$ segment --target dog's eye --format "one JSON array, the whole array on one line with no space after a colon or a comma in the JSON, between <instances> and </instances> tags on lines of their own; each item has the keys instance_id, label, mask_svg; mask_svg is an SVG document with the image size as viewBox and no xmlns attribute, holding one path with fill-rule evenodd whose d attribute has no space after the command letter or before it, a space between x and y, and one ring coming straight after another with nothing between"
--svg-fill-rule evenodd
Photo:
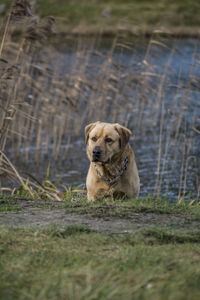
<instances>
[{"instance_id":1,"label":"dog's eye","mask_svg":"<svg viewBox=\"0 0 200 300\"><path fill-rule=\"evenodd\" d=\"M97 140L97 138L95 137L93 137L91 138L93 142L96 142Z\"/></svg>"},{"instance_id":2,"label":"dog's eye","mask_svg":"<svg viewBox=\"0 0 200 300\"><path fill-rule=\"evenodd\" d=\"M110 143L114 141L110 138L106 138L105 141L106 143Z\"/></svg>"}]
</instances>

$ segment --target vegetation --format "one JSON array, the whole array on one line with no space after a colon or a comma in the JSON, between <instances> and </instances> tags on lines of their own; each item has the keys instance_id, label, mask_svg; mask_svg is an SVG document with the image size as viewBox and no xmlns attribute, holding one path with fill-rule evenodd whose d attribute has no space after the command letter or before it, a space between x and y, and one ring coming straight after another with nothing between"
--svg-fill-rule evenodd
<instances>
[{"instance_id":1,"label":"vegetation","mask_svg":"<svg viewBox=\"0 0 200 300\"><path fill-rule=\"evenodd\" d=\"M200 214L200 207L198 202L193 204L189 203L173 203L168 200L163 199L163 200L150 197L142 198L127 200L120 200L114 201L110 200L106 201L105 200L89 203L84 199L78 199L71 201L65 201L63 206L67 208L67 213L72 213L72 212L80 214L86 214L93 215L99 217L113 216L124 217L128 217L132 215L132 213L137 213L142 212L149 213L168 214L185 213L189 215L190 214L198 218Z\"/></svg>"},{"instance_id":2,"label":"vegetation","mask_svg":"<svg viewBox=\"0 0 200 300\"><path fill-rule=\"evenodd\" d=\"M145 229L133 234L119 235L96 234L86 227L74 225L63 229L52 227L43 229L35 228L27 229L23 228L19 229L0 227L0 238L1 265L0 274L0 299L132 299L185 299L198 299L200 295L199 289L200 281L199 259L200 245L199 232L186 232L157 229L151 230Z\"/></svg>"},{"instance_id":3,"label":"vegetation","mask_svg":"<svg viewBox=\"0 0 200 300\"><path fill-rule=\"evenodd\" d=\"M113 217L128 217L135 213L146 213L169 214L185 214L194 219L198 220L200 217L200 207L199 202L189 202L187 203L183 202L179 202L174 203L169 200L165 199L160 199L151 197L141 198L137 198L129 200L104 200L93 202L88 202L85 196L75 193L71 193L71 197L63 197L62 199L63 201L59 203L54 201L49 201L48 196L41 202L41 198L32 198L27 196L15 195L10 195L0 194L0 211L3 212L21 209L23 209L23 204L21 207L19 206L22 201L28 201L32 202L31 206L37 207L45 209L64 208L66 209L66 213L86 214L103 218L108 216Z\"/></svg>"},{"instance_id":4,"label":"vegetation","mask_svg":"<svg viewBox=\"0 0 200 300\"><path fill-rule=\"evenodd\" d=\"M106 1L90 0L78 1L80 0L64 1L59 1L59 6L57 0L37 0L38 8L42 16L53 15L57 18L58 30L67 31L69 32L76 27L75 31L78 33L92 33L100 31L107 33L116 33L117 30L128 31L134 33L146 33L150 34L154 29L159 28L164 31L175 33L190 34L194 33L194 27L198 28L200 24L199 16L200 8L198 1L182 0L171 1L165 0L160 1L156 0L124 0L115 1L111 0Z\"/></svg>"},{"instance_id":5,"label":"vegetation","mask_svg":"<svg viewBox=\"0 0 200 300\"><path fill-rule=\"evenodd\" d=\"M36 12L42 17L53 15L56 19L56 27L58 31L83 34L95 34L99 32L106 34L112 35L119 31L135 34L151 34L153 30L158 29L166 33L182 35L197 35L200 22L199 18L200 6L199 2L194 0L180 0L172 1L164 0L160 1L156 0L109 0L105 1L91 0L86 0L82 1L78 0L61 1L53 0L35 0ZM6 8L3 12L5 15L13 0L0 0L0 4L2 3L6 5Z\"/></svg>"},{"instance_id":6,"label":"vegetation","mask_svg":"<svg viewBox=\"0 0 200 300\"><path fill-rule=\"evenodd\" d=\"M97 233L85 225L74 225L61 228L53 226L42 228L37 227L25 228L0 226L0 251L1 255L0 272L0 299L7 299L134 299L168 299L176 296L176 299L198 299L200 295L199 289L200 279L199 261L200 247L200 233L198 228L187 227L176 229L170 223L168 227L160 226L148 228L143 227L130 233L120 234L113 234ZM36 199L28 200L19 196L0 195L0 212L6 214L9 218L9 211L15 211L16 206L23 209L22 201L32 201L31 207L50 208L53 216L55 207L65 209L66 214L70 213L87 214L91 217L100 218L128 218L134 213L153 213L162 214L164 220L164 214L171 214L171 219L175 213L183 217L187 215L188 221L194 219L199 223L200 205L170 203L164 200L147 198L113 202L109 201L104 201L89 203L84 199L73 199L62 202L39 201Z\"/></svg>"}]
</instances>

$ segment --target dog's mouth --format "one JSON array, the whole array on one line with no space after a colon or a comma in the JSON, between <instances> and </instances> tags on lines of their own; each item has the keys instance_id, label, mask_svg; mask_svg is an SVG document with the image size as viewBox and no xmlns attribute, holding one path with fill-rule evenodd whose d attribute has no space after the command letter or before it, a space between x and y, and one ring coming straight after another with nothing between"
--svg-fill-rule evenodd
<instances>
[{"instance_id":1,"label":"dog's mouth","mask_svg":"<svg viewBox=\"0 0 200 300\"><path fill-rule=\"evenodd\" d=\"M110 159L104 160L103 158L99 157L92 157L92 162L94 162L98 163L98 162L102 164L106 164L110 162Z\"/></svg>"},{"instance_id":2,"label":"dog's mouth","mask_svg":"<svg viewBox=\"0 0 200 300\"><path fill-rule=\"evenodd\" d=\"M101 156L97 156L93 155L92 160L92 162L99 162L104 163L104 161Z\"/></svg>"},{"instance_id":3,"label":"dog's mouth","mask_svg":"<svg viewBox=\"0 0 200 300\"><path fill-rule=\"evenodd\" d=\"M100 162L102 161L98 158L94 158L93 157L92 162Z\"/></svg>"}]
</instances>

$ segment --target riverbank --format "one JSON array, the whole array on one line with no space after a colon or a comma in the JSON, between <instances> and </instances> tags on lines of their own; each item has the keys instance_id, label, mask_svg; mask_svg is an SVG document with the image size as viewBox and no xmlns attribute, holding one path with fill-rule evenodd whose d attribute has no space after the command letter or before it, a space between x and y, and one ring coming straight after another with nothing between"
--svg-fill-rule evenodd
<instances>
[{"instance_id":1,"label":"riverbank","mask_svg":"<svg viewBox=\"0 0 200 300\"><path fill-rule=\"evenodd\" d=\"M165 34L169 34L179 36L195 36L193 35L199 36L200 32L200 22L199 18L200 8L200 4L195 1L183 0L185 1L158 1L154 0L142 1L138 0L96 1L84 0L86 1L64 1L58 6L56 0L37 0L37 8L42 17L53 15L56 19L58 32L86 34L93 34L100 32L104 35L113 35L120 32L129 35L149 35L156 31Z\"/></svg>"},{"instance_id":2,"label":"riverbank","mask_svg":"<svg viewBox=\"0 0 200 300\"><path fill-rule=\"evenodd\" d=\"M44 201L7 196L1 196L0 206L1 210L0 243L1 260L0 279L0 295L1 299L105 299L168 299L172 298L181 299L198 299L200 295L199 287L200 283L199 258L200 250L200 205L174 204L154 199L134 199L130 201L105 202L89 203L83 199L75 199L64 202Z\"/></svg>"},{"instance_id":3,"label":"riverbank","mask_svg":"<svg viewBox=\"0 0 200 300\"><path fill-rule=\"evenodd\" d=\"M95 35L100 34L103 36L114 36L117 34L128 36L149 36L155 33L162 35L169 35L177 37L200 37L200 21L199 17L200 9L200 5L197 1L183 0L169 1L165 0L161 1L153 0L139 1L141 0L119 0L115 1L111 0L105 1L89 0L81 1L77 0L65 1L60 1L59 3L55 0L35 0L33 11L42 18L52 15L55 19L55 31L59 36L70 35ZM0 16L5 15L13 0L9 0L4 5L5 7Z\"/></svg>"},{"instance_id":4,"label":"riverbank","mask_svg":"<svg viewBox=\"0 0 200 300\"><path fill-rule=\"evenodd\" d=\"M131 38L148 38L154 36L177 38L181 38L183 39L188 38L192 38L196 39L200 37L200 27L169 27L141 25L136 26L128 24L124 26L119 25L115 26L103 26L101 27L97 26L83 25L73 26L75 27L67 26L63 27L56 23L56 29L55 33L54 38L58 38L59 41L64 38L73 37L91 37L100 36L106 38L106 37L110 38L118 36L126 39Z\"/></svg>"}]
</instances>

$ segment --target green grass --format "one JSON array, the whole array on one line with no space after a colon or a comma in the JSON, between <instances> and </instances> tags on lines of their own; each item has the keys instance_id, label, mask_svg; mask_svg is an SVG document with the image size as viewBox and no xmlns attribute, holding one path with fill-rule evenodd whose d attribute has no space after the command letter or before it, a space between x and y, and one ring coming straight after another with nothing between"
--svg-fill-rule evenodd
<instances>
[{"instance_id":1,"label":"green grass","mask_svg":"<svg viewBox=\"0 0 200 300\"><path fill-rule=\"evenodd\" d=\"M200 21L199 17L200 9L200 2L193 0L178 0L174 1L164 0L160 1L156 0L125 0L127 1L119 0L111 0L105 1L91 0L79 1L81 0L59 1L59 6L57 0L37 0L38 10L42 16L53 15L56 17L61 18L57 20L57 25L62 27L63 25L67 28L73 28L73 27L81 24L87 26L84 28L87 32L92 30L91 26L101 26L101 30L110 27L114 28L109 30L116 30L116 26L121 23L126 24L130 30L142 29L147 30L153 29L157 26L166 26L168 29L176 27L181 28L200 26ZM102 17L102 11L107 8L112 8L108 18Z\"/></svg>"},{"instance_id":2,"label":"green grass","mask_svg":"<svg viewBox=\"0 0 200 300\"><path fill-rule=\"evenodd\" d=\"M0 212L16 211L23 210L23 205L20 206L20 202L24 201L24 203L28 202L29 201L30 206L37 208L44 209L48 209L63 208L65 207L65 203L60 203L62 204L52 201L48 201L44 199L40 199L23 196L13 195L8 195L0 194Z\"/></svg>"},{"instance_id":3,"label":"green grass","mask_svg":"<svg viewBox=\"0 0 200 300\"><path fill-rule=\"evenodd\" d=\"M200 221L200 207L199 202L191 204L190 202L186 203L178 203L170 202L170 200L164 199L160 199L152 197L138 198L127 200L104 200L93 202L88 202L85 197L76 197L73 195L71 195L72 198L67 197L66 199L64 198L62 202L56 202L48 200L43 200L35 198L29 198L21 196L15 195L6 195L0 194L0 212L18 209L17 208L21 200L25 201L29 201L31 206L37 207L43 209L65 208L67 213L89 214L93 216L101 217L105 217L109 216L114 217L129 217L134 213L138 213L142 212L147 213L170 214L186 214L190 215L192 220ZM20 209L24 209L21 206Z\"/></svg>"},{"instance_id":4,"label":"green grass","mask_svg":"<svg viewBox=\"0 0 200 300\"><path fill-rule=\"evenodd\" d=\"M200 2L195 0L160 0L162 1L154 0L105 0L101 1L97 0L67 0L36 0L36 12L42 17L53 15L56 19L56 25L57 31L71 32L76 27L76 32L85 33L94 33L100 30L104 32L116 33L118 24L123 24L123 28L126 28L129 32L142 33L149 33L154 29L163 27L170 31L188 34L192 34L200 25L200 20L199 16L200 12ZM102 17L102 13L106 8L110 8L111 10L108 17ZM7 0L6 3L6 8L8 9L13 1ZM6 1L0 0L0 4ZM3 13L5 14L7 10Z\"/></svg>"},{"instance_id":5,"label":"green grass","mask_svg":"<svg viewBox=\"0 0 200 300\"><path fill-rule=\"evenodd\" d=\"M9 206L5 205L7 206L0 206L0 213L3 212L12 212L13 211L14 212L23 210L22 209L22 208L18 206Z\"/></svg>"},{"instance_id":6,"label":"green grass","mask_svg":"<svg viewBox=\"0 0 200 300\"><path fill-rule=\"evenodd\" d=\"M75 224L61 229L54 226L43 228L17 228L5 226L0 226L0 299L84 299L163 299L198 299L200 295L200 270L199 266L200 248L200 231L196 229L176 229L163 227L145 228L126 234L112 234L96 233L87 226ZM59 206L65 208L67 213L72 212L94 215L102 218L107 216L128 217L134 212L152 212L160 214L186 214L196 221L200 220L200 205L171 203L165 200L149 198L134 199L127 201L103 201L89 203L84 199L79 198L63 201ZM21 201L19 196L0 195L0 207L15 207ZM57 203L43 200L45 208L57 207ZM27 199L34 206L41 205L41 200Z\"/></svg>"},{"instance_id":7,"label":"green grass","mask_svg":"<svg viewBox=\"0 0 200 300\"><path fill-rule=\"evenodd\" d=\"M164 199L159 199L151 197L147 197L145 198L137 198L129 200L118 200L114 201L110 200L106 201L105 200L94 202L87 202L86 199L74 199L71 201L67 201L63 204L66 208L66 212L71 213L75 212L81 214L91 214L97 216L109 216L126 217L131 216L132 213L137 213L144 212L149 213L168 214L172 213L175 214L179 214L183 213L187 214L192 215L198 220L200 219L200 207L199 203L191 205L190 203L173 203L168 200Z\"/></svg>"},{"instance_id":8,"label":"green grass","mask_svg":"<svg viewBox=\"0 0 200 300\"><path fill-rule=\"evenodd\" d=\"M7 299L91 299L198 299L200 295L200 270L199 265L200 241L198 232L188 232L172 231L159 229L155 230L143 230L137 233L125 235L113 235L97 234L85 227L75 225L61 230L55 227L43 229L19 229L0 227L0 251L1 255L0 266L0 299Z\"/></svg>"},{"instance_id":9,"label":"green grass","mask_svg":"<svg viewBox=\"0 0 200 300\"><path fill-rule=\"evenodd\" d=\"M20 206L16 205L17 203L17 198L14 196L0 195L0 213L3 212L11 212L20 211L22 208Z\"/></svg>"}]
</instances>

